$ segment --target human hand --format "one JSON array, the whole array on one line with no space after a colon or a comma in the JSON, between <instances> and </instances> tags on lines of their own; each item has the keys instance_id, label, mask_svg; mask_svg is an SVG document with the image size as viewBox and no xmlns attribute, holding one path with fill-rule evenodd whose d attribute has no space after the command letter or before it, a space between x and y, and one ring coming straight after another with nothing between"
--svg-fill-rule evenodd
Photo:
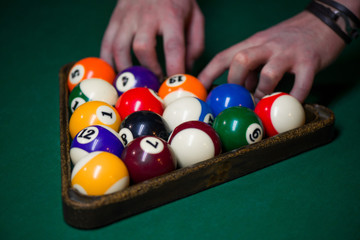
<instances>
[{"instance_id":1,"label":"human hand","mask_svg":"<svg viewBox=\"0 0 360 240\"><path fill-rule=\"evenodd\" d=\"M295 74L295 81L292 89L290 93L300 101L303 102L310 92L315 74L328 65L337 57L346 44L343 41L336 33L317 18L307 11L305 11L287 20L264 31L259 32L247 39L217 54L203 70L198 77L205 87L209 88L213 81L229 68L228 83L236 83L244 86L249 90L254 92L254 96L257 101L267 94L271 94L286 72Z\"/></svg>"},{"instance_id":2,"label":"human hand","mask_svg":"<svg viewBox=\"0 0 360 240\"><path fill-rule=\"evenodd\" d=\"M194 60L200 56L204 47L204 19L200 9L195 0L184 0L180 1L172 0L119 0L112 15L102 41L100 57L110 63L115 63L115 66L119 71L132 65L131 54L131 47L136 57L142 65L153 71L157 76L162 77L163 73L157 57L156 48L156 36L160 34L163 38L167 76L179 73L185 73L186 68L191 68Z\"/></svg>"}]
</instances>

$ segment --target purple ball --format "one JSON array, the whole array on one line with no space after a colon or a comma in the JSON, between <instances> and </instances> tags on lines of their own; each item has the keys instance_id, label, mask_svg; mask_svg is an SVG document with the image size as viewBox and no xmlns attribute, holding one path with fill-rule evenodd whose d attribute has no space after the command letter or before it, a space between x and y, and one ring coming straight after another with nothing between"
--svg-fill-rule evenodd
<instances>
[{"instance_id":1,"label":"purple ball","mask_svg":"<svg viewBox=\"0 0 360 240\"><path fill-rule=\"evenodd\" d=\"M133 66L124 70L117 75L113 83L113 84L117 91L119 96L123 93L133 88L140 87L145 87L153 90L156 92L159 90L160 86L160 82L156 75L153 72L146 68L141 66Z\"/></svg>"},{"instance_id":2,"label":"purple ball","mask_svg":"<svg viewBox=\"0 0 360 240\"><path fill-rule=\"evenodd\" d=\"M118 133L112 129L106 126L98 125L92 125L81 130L75 137L72 142L70 150L70 157L74 165L82 158L88 154L95 151L105 151L113 154L120 157L124 148L124 147L121 141Z\"/></svg>"}]
</instances>

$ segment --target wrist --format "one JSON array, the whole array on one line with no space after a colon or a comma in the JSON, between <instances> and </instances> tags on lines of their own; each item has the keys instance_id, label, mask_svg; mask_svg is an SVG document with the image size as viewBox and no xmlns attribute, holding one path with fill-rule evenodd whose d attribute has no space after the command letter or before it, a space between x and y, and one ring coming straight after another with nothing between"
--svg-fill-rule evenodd
<instances>
[{"instance_id":1,"label":"wrist","mask_svg":"<svg viewBox=\"0 0 360 240\"><path fill-rule=\"evenodd\" d=\"M307 6L307 10L317 17L329 27L339 36L347 43L349 43L360 35L360 20L357 15L360 15L360 1L340 0L336 1L330 0L314 0ZM346 6L342 4L348 4ZM350 11L354 9L354 12Z\"/></svg>"}]
</instances>

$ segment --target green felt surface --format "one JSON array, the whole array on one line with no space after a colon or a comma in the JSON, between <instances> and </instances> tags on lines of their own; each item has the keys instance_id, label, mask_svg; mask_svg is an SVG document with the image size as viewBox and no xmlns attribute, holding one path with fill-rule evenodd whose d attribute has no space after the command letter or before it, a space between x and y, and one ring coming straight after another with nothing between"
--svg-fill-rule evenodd
<instances>
[{"instance_id":1,"label":"green felt surface","mask_svg":"<svg viewBox=\"0 0 360 240\"><path fill-rule=\"evenodd\" d=\"M72 1L16 0L0 2L0 29L1 77L0 98L2 104L0 108L0 179L1 183L0 214L0 239L7 239L360 239L360 153L359 149L360 117L359 105L360 99L360 39L352 43L330 67L318 74L308 102L324 104L335 112L337 136L333 142L246 176L96 230L78 230L67 225L63 220L61 200L59 117L59 93L58 72L64 64L89 56L98 56L103 33L116 1ZM288 1L284 0L268 1L228 1L202 0L200 4L206 18L206 51L196 66L197 71L218 52L259 31L293 15L305 7L308 1Z\"/></svg>"}]
</instances>

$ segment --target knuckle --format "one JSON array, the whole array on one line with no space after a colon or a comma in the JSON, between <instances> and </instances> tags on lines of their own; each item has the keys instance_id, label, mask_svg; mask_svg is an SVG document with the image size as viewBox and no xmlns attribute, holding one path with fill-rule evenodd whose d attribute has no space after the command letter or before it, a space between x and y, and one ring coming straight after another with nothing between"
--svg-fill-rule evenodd
<instances>
[{"instance_id":1,"label":"knuckle","mask_svg":"<svg viewBox=\"0 0 360 240\"><path fill-rule=\"evenodd\" d=\"M144 41L138 41L138 40L133 42L133 49L135 53L140 54L141 54L147 51L149 48L150 47L148 43Z\"/></svg>"},{"instance_id":2,"label":"knuckle","mask_svg":"<svg viewBox=\"0 0 360 240\"><path fill-rule=\"evenodd\" d=\"M175 2L174 2L169 6L168 7L167 12L169 15L179 19L183 19L184 14L185 15L183 7Z\"/></svg>"},{"instance_id":3,"label":"knuckle","mask_svg":"<svg viewBox=\"0 0 360 240\"><path fill-rule=\"evenodd\" d=\"M282 77L282 73L279 72L272 68L267 67L269 68L264 67L262 71L261 72L262 77L263 81L267 84L270 84L277 81L278 80Z\"/></svg>"},{"instance_id":4,"label":"knuckle","mask_svg":"<svg viewBox=\"0 0 360 240\"><path fill-rule=\"evenodd\" d=\"M248 65L250 62L250 58L248 54L247 55L246 51L243 51L239 52L234 56L233 61L234 61L241 65Z\"/></svg>"}]
</instances>

